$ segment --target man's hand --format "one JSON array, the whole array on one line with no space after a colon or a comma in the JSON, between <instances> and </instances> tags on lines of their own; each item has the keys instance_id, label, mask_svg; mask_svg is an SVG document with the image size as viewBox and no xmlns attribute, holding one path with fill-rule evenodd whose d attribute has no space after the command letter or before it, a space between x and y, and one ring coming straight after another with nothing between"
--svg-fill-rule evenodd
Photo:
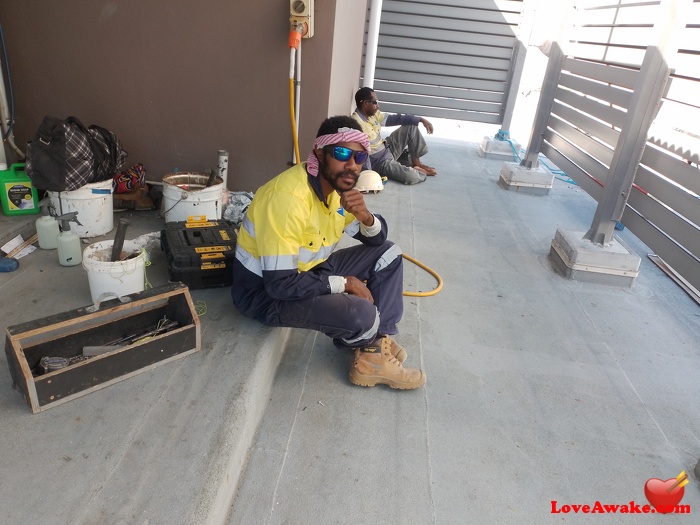
<instances>
[{"instance_id":1,"label":"man's hand","mask_svg":"<svg viewBox=\"0 0 700 525\"><path fill-rule=\"evenodd\" d=\"M428 134L432 134L433 132L433 125L427 120L423 118L421 118L420 121L424 126L425 127Z\"/></svg>"},{"instance_id":2,"label":"man's hand","mask_svg":"<svg viewBox=\"0 0 700 525\"><path fill-rule=\"evenodd\" d=\"M371 212L367 209L362 193L357 190L353 189L342 193L340 202L344 209L351 213L363 224L368 227L372 226L374 223L374 217Z\"/></svg>"},{"instance_id":3,"label":"man's hand","mask_svg":"<svg viewBox=\"0 0 700 525\"><path fill-rule=\"evenodd\" d=\"M344 278L346 279L345 290L346 293L365 299L369 301L373 304L374 302L371 293L367 287L362 281L357 278L353 276L348 276Z\"/></svg>"}]
</instances>

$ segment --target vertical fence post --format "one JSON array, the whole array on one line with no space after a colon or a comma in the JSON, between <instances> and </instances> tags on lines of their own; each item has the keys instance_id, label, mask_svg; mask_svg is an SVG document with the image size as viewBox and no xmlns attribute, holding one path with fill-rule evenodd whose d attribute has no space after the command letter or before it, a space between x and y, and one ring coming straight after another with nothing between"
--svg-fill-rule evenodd
<instances>
[{"instance_id":1,"label":"vertical fence post","mask_svg":"<svg viewBox=\"0 0 700 525\"><path fill-rule=\"evenodd\" d=\"M648 46L637 81L613 156L605 186L591 225L584 238L598 245L607 246L612 242L615 225L621 218L633 184L635 175L647 140L648 132L662 97L670 72L662 51L657 46Z\"/></svg>"},{"instance_id":2,"label":"vertical fence post","mask_svg":"<svg viewBox=\"0 0 700 525\"><path fill-rule=\"evenodd\" d=\"M647 140L649 129L662 101L663 94L670 75L670 68L666 57L676 53L680 29L686 22L687 14L692 7L693 0L662 0L658 11L666 16L654 27L657 31L657 44L648 46L634 91L613 157L603 193L590 228L583 238L599 245L606 246L612 242L615 225L622 217Z\"/></svg>"},{"instance_id":3,"label":"vertical fence post","mask_svg":"<svg viewBox=\"0 0 700 525\"><path fill-rule=\"evenodd\" d=\"M526 154L519 165L530 170L538 167L538 156L543 144L544 136L550 116L561 73L565 55L561 47L558 42L553 42L549 52L549 59L542 84L542 88L536 111L531 134Z\"/></svg>"}]
</instances>

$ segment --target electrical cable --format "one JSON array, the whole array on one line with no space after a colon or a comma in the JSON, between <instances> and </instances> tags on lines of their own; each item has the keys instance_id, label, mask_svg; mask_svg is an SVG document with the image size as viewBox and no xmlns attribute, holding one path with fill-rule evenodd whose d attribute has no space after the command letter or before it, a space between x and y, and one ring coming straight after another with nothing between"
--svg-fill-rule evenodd
<instances>
[{"instance_id":1,"label":"electrical cable","mask_svg":"<svg viewBox=\"0 0 700 525\"><path fill-rule=\"evenodd\" d=\"M5 67L10 98L10 120L7 131L3 137L3 141L7 140L12 131L15 117L14 98L13 90L6 45L1 23L0 25L0 44L2 45Z\"/></svg>"},{"instance_id":2,"label":"electrical cable","mask_svg":"<svg viewBox=\"0 0 700 525\"><path fill-rule=\"evenodd\" d=\"M297 134L295 114L294 107L294 78L289 78L290 104L290 116L292 131L292 135L294 146L294 150L297 164L301 161L299 149L298 138Z\"/></svg>"},{"instance_id":3,"label":"electrical cable","mask_svg":"<svg viewBox=\"0 0 700 525\"><path fill-rule=\"evenodd\" d=\"M404 253L403 257L417 266L423 269L429 273L436 278L438 284L436 288L430 291L424 292L419 292L403 291L403 296L420 297L424 297L431 296L436 294L442 289L443 285L442 279L438 273L424 264L413 258L409 256Z\"/></svg>"},{"instance_id":4,"label":"electrical cable","mask_svg":"<svg viewBox=\"0 0 700 525\"><path fill-rule=\"evenodd\" d=\"M298 24L292 23L290 30L288 41L290 52L289 85L289 91L290 117L296 164L300 163L301 159L299 149L295 112L295 54L301 43L301 38L303 31L303 26Z\"/></svg>"}]
</instances>

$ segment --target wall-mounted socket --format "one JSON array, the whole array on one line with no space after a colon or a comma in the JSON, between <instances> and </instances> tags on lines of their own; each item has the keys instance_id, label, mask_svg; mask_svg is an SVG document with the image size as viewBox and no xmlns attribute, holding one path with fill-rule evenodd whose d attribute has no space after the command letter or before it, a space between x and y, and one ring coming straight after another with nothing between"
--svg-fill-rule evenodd
<instances>
[{"instance_id":1,"label":"wall-mounted socket","mask_svg":"<svg viewBox=\"0 0 700 525\"><path fill-rule=\"evenodd\" d=\"M304 25L305 30L302 35L302 38L309 38L313 36L314 32L314 4L313 0L290 0L290 22L296 22Z\"/></svg>"}]
</instances>

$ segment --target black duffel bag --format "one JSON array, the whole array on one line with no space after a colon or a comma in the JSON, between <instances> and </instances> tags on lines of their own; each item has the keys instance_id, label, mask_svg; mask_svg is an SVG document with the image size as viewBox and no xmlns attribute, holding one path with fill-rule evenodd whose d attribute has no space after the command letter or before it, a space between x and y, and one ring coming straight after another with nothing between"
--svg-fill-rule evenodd
<instances>
[{"instance_id":1,"label":"black duffel bag","mask_svg":"<svg viewBox=\"0 0 700 525\"><path fill-rule=\"evenodd\" d=\"M32 141L27 144L26 172L35 187L39 189L53 191L72 191L89 183L112 179L124 166L127 154L118 138L110 130L94 125L87 128L75 117L69 117L64 120L55 117L45 116Z\"/></svg>"}]
</instances>

